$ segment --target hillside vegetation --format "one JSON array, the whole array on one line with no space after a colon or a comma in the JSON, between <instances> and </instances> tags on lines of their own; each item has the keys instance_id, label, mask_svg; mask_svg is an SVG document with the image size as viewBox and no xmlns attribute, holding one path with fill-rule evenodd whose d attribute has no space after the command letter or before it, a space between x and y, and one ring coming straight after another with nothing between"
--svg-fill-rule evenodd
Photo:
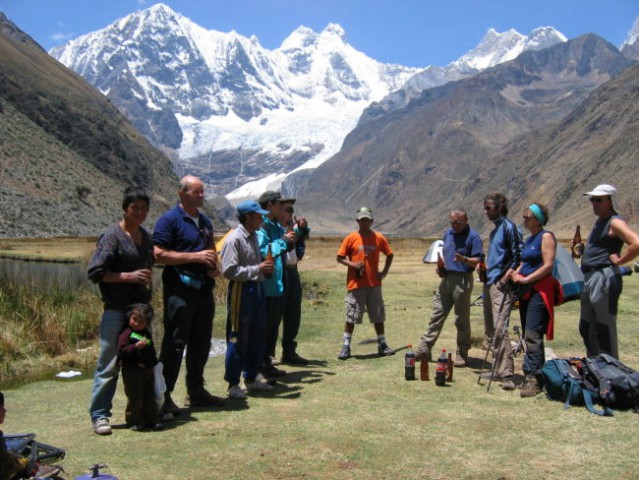
<instances>
[{"instance_id":1,"label":"hillside vegetation","mask_svg":"<svg viewBox=\"0 0 639 480\"><path fill-rule=\"evenodd\" d=\"M96 235L106 226L120 218L122 190L128 185L137 184L147 187L152 197L151 221L173 204L176 198L177 178L167 157L151 145L107 99L79 76L52 58L28 36L0 14L0 152L0 237L17 236Z\"/></svg>"}]
</instances>

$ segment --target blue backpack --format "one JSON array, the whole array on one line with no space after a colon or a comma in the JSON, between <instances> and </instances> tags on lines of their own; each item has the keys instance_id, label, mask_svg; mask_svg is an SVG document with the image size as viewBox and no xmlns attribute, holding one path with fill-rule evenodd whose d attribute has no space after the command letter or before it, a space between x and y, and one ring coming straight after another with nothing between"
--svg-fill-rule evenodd
<instances>
[{"instance_id":1,"label":"blue backpack","mask_svg":"<svg viewBox=\"0 0 639 480\"><path fill-rule=\"evenodd\" d=\"M564 409L568 408L572 405L585 405L588 410L592 413L603 416L613 416L613 412L606 406L603 411L595 409L594 405L599 399L596 391L592 391L583 380L579 372L574 368L569 360L563 359L554 359L546 362L542 369L542 373L545 379L545 387L548 397L552 399L564 402Z\"/></svg>"}]
</instances>

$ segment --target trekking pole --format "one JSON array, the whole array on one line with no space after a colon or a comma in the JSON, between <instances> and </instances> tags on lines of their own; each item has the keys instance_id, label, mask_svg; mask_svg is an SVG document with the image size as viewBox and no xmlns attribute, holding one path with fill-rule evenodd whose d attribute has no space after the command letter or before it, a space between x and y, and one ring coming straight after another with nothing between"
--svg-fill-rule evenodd
<instances>
[{"instance_id":1,"label":"trekking pole","mask_svg":"<svg viewBox=\"0 0 639 480\"><path fill-rule=\"evenodd\" d=\"M514 297L504 319L500 337L498 349L496 350L494 359L491 370L491 373L487 387L487 393L489 392L494 376L497 365L497 362L504 348L503 343L503 339L508 330L510 315L512 311L512 306L514 302ZM514 292L514 285L511 283L509 283L504 294L504 298L501 305L500 314L501 316L501 309L503 309L504 301L507 295ZM508 348L512 348L510 344Z\"/></svg>"},{"instance_id":2,"label":"trekking pole","mask_svg":"<svg viewBox=\"0 0 639 480\"><path fill-rule=\"evenodd\" d=\"M491 336L490 340L480 371L477 384L480 385L482 377L489 353L493 347L493 343L496 333L496 329L494 329ZM499 311L500 317L505 303L506 295L504 295L501 302ZM489 299L484 299L485 301Z\"/></svg>"}]
</instances>

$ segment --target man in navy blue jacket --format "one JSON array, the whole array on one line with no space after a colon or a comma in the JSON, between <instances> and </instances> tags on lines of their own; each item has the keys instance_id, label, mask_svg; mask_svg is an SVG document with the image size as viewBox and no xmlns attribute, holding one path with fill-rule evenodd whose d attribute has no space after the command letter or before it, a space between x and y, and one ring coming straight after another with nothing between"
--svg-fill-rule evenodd
<instances>
[{"instance_id":1,"label":"man in navy blue jacket","mask_svg":"<svg viewBox=\"0 0 639 480\"><path fill-rule=\"evenodd\" d=\"M514 295L510 277L521 261L521 254L523 242L522 236L517 227L507 216L508 212L508 201L505 196L499 193L493 193L485 196L484 201L484 209L488 219L494 223L495 227L490 234L490 242L487 259L487 280L484 286L485 348L494 348L496 366L494 370L497 379L501 379L503 390L512 390L516 388L513 378L514 370L513 353L506 323L513 305ZM488 344L492 337L492 345Z\"/></svg>"}]
</instances>

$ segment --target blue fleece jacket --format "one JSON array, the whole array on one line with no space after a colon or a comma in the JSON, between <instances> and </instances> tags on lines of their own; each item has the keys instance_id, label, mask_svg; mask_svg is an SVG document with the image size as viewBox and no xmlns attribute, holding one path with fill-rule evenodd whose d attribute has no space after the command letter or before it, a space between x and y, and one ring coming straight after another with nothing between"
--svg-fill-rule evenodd
<instances>
[{"instance_id":1,"label":"blue fleece jacket","mask_svg":"<svg viewBox=\"0 0 639 480\"><path fill-rule=\"evenodd\" d=\"M505 274L508 269L513 269L517 268L521 261L521 254L523 247L523 242L521 233L513 222L507 218L502 216L494 222L495 227L490 234L490 242L487 259L487 284L491 285L495 283Z\"/></svg>"}]
</instances>

